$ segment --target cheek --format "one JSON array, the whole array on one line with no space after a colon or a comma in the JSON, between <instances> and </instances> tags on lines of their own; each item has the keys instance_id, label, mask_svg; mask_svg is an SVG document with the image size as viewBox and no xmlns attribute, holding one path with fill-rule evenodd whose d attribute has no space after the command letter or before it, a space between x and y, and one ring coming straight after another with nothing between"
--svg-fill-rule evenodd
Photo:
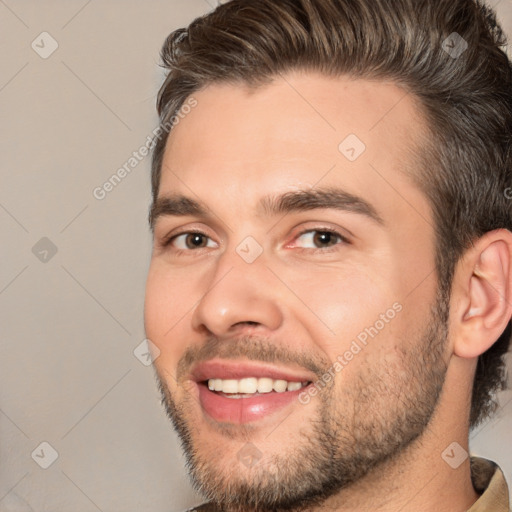
<instances>
[{"instance_id":1,"label":"cheek","mask_svg":"<svg viewBox=\"0 0 512 512\"><path fill-rule=\"evenodd\" d=\"M155 266L151 264L146 282L144 309L144 322L147 337L156 344L158 339L164 330L164 326L167 321L165 311L167 308L167 292L166 287L158 272L155 270Z\"/></svg>"},{"instance_id":2,"label":"cheek","mask_svg":"<svg viewBox=\"0 0 512 512\"><path fill-rule=\"evenodd\" d=\"M174 358L181 349L178 343L183 342L188 338L183 331L187 318L187 314L191 313L194 303L194 284L193 279L180 277L157 262L151 264L148 274L146 285L144 311L144 320L146 336L157 346L161 353L158 359L162 360L168 357Z\"/></svg>"},{"instance_id":3,"label":"cheek","mask_svg":"<svg viewBox=\"0 0 512 512\"><path fill-rule=\"evenodd\" d=\"M294 309L296 317L301 324L305 325L312 338L332 361L350 347L352 341L360 335L364 338L364 333L377 322L380 328L382 322L380 315L388 312L392 322L396 316L393 307L397 295L389 283L379 282L379 277L358 268L356 272L346 269L325 269L289 276L290 282L293 282L293 290L302 301L300 304L297 300L289 303L295 303Z\"/></svg>"}]
</instances>

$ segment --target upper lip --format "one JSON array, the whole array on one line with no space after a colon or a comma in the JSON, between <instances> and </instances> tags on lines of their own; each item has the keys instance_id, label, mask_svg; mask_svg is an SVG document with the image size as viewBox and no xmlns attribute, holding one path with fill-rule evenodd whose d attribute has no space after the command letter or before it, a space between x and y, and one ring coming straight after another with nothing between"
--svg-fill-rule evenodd
<instances>
[{"instance_id":1,"label":"upper lip","mask_svg":"<svg viewBox=\"0 0 512 512\"><path fill-rule=\"evenodd\" d=\"M277 367L269 364L247 361L229 361L218 359L213 359L208 361L202 362L194 366L190 375L191 380L198 382L202 382L211 379L239 379L251 377L261 378L264 377L271 378L275 380L285 380L289 382L309 382L315 380L315 376L309 371L303 369L299 370L283 367Z\"/></svg>"}]
</instances>

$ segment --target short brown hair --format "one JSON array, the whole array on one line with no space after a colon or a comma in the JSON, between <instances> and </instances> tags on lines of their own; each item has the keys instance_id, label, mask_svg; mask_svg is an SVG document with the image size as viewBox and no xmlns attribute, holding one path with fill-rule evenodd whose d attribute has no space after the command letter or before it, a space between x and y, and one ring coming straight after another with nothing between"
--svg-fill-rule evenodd
<instances>
[{"instance_id":1,"label":"short brown hair","mask_svg":"<svg viewBox=\"0 0 512 512\"><path fill-rule=\"evenodd\" d=\"M429 128L429 136L417 157L418 165L412 177L429 199L433 210L436 234L436 265L441 292L449 298L455 265L465 250L483 233L499 228L512 229L511 203L505 192L512 184L512 66L503 49L506 39L493 11L478 0L233 0L192 22L188 28L171 32L162 49L161 56L168 75L158 94L157 107L163 134L155 145L152 164L152 201L158 196L163 155L172 120L191 94L213 83L225 82L256 87L270 82L283 73L294 70L316 71L331 76L349 75L356 78L392 80L419 100ZM508 350L512 330L510 321L505 331L488 351L479 357L472 393L470 424L473 428L496 410L495 392L506 386L503 356Z\"/></svg>"}]
</instances>

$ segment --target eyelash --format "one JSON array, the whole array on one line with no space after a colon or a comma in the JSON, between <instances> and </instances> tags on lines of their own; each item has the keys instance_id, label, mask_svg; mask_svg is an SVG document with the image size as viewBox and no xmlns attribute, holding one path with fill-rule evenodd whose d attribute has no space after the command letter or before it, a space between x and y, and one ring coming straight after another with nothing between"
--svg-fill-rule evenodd
<instances>
[{"instance_id":1,"label":"eyelash","mask_svg":"<svg viewBox=\"0 0 512 512\"><path fill-rule=\"evenodd\" d=\"M329 233L338 237L343 244L350 244L350 240L337 231L331 228L318 228L312 228L306 229L297 234L295 238L296 240L305 234L314 232L323 233ZM162 241L160 245L163 250L169 247L174 239L185 234L187 235L194 234L198 234L210 239L207 234L199 230L191 230L189 231L185 231L169 236ZM295 250L303 251L307 251L315 253L319 251L324 253L338 250L337 247L342 244L340 243L335 244L335 245L323 248L316 248L314 249L299 247ZM178 255L185 253L201 253L200 249L189 249L185 250L181 249L174 249L173 252Z\"/></svg>"}]
</instances>

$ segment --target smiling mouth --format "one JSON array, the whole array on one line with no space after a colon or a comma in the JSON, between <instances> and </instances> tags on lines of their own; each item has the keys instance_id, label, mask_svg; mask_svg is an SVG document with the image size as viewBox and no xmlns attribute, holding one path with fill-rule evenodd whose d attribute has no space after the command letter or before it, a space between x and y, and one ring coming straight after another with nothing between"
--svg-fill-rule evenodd
<instances>
[{"instance_id":1,"label":"smiling mouth","mask_svg":"<svg viewBox=\"0 0 512 512\"><path fill-rule=\"evenodd\" d=\"M195 385L199 404L202 412L206 417L220 423L244 424L251 422L257 422L267 418L271 421L272 416L285 408L296 407L301 404L299 397L312 383L316 376L308 370L298 367L280 367L270 364L247 360L231 360L213 359L199 363L194 367L189 375L189 380Z\"/></svg>"},{"instance_id":2,"label":"smiling mouth","mask_svg":"<svg viewBox=\"0 0 512 512\"><path fill-rule=\"evenodd\" d=\"M205 381L202 384L207 386L209 390L227 398L239 399L240 398L249 398L274 393L282 393L298 391L310 384L310 381L289 381L282 379L274 379L267 377L248 377L240 379L228 379L212 378Z\"/></svg>"}]
</instances>

